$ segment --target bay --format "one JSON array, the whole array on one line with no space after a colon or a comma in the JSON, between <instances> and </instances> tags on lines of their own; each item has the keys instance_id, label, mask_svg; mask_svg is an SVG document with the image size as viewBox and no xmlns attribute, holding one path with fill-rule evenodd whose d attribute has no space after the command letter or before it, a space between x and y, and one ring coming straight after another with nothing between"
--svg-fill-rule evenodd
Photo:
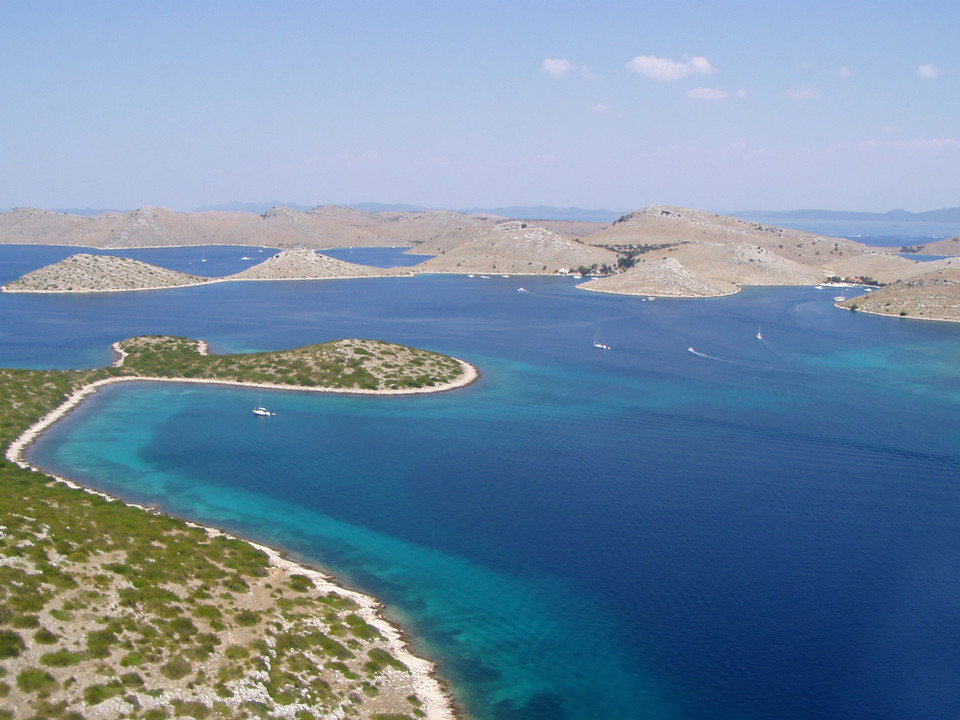
<instances>
[{"instance_id":1,"label":"bay","mask_svg":"<svg viewBox=\"0 0 960 720\"><path fill-rule=\"evenodd\" d=\"M645 300L584 292L567 278L425 277L341 281L231 284L125 295L0 296L0 362L30 367L88 367L108 362L110 342L152 331L205 338L216 352L280 349L340 337L372 337L447 352L476 364L481 381L459 392L408 398L372 398L277 392L263 398L277 416L257 419L250 412L255 390L146 383L105 388L31 447L32 462L101 489L288 549L385 601L389 615L411 630L417 649L435 659L471 718L917 718L955 716L960 712L960 367L960 327L861 315L833 308L829 289L756 288L716 300ZM591 346L598 331L609 352Z\"/></svg>"}]
</instances>

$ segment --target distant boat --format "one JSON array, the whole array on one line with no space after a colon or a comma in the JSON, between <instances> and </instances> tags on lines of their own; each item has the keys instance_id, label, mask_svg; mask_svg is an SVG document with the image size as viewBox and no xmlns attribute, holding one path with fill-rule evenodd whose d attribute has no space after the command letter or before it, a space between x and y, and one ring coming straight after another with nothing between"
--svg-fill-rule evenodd
<instances>
[{"instance_id":1,"label":"distant boat","mask_svg":"<svg viewBox=\"0 0 960 720\"><path fill-rule=\"evenodd\" d=\"M600 342L599 339L599 331L598 331L593 342L593 347L603 350L611 350L610 346Z\"/></svg>"},{"instance_id":2,"label":"distant boat","mask_svg":"<svg viewBox=\"0 0 960 720\"><path fill-rule=\"evenodd\" d=\"M241 260L248 261L246 260L250 260L250 258L248 256L245 256L241 257Z\"/></svg>"},{"instance_id":3,"label":"distant boat","mask_svg":"<svg viewBox=\"0 0 960 720\"><path fill-rule=\"evenodd\" d=\"M263 406L259 396L257 405L253 409L253 414L259 416L270 416L275 414L270 411Z\"/></svg>"},{"instance_id":4,"label":"distant boat","mask_svg":"<svg viewBox=\"0 0 960 720\"><path fill-rule=\"evenodd\" d=\"M759 326L758 325L758 330L756 336L758 340L762 340L763 339L762 336L761 331Z\"/></svg>"},{"instance_id":5,"label":"distant boat","mask_svg":"<svg viewBox=\"0 0 960 720\"><path fill-rule=\"evenodd\" d=\"M517 290L517 292L527 292L526 288L520 287Z\"/></svg>"},{"instance_id":6,"label":"distant boat","mask_svg":"<svg viewBox=\"0 0 960 720\"><path fill-rule=\"evenodd\" d=\"M847 299L843 296L836 296L833 298L834 302L841 302L846 300Z\"/></svg>"}]
</instances>

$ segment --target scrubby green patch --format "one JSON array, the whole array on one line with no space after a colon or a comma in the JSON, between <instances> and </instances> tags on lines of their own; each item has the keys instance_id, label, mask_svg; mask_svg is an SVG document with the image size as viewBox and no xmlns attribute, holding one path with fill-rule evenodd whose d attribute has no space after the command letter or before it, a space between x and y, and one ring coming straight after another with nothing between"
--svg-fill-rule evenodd
<instances>
[{"instance_id":1,"label":"scrubby green patch","mask_svg":"<svg viewBox=\"0 0 960 720\"><path fill-rule=\"evenodd\" d=\"M161 514L147 512L104 497L72 489L44 475L0 458L0 685L0 697L17 696L12 709L0 708L0 720L41 717L80 720L79 708L122 700L124 717L158 720L172 716L236 718L277 716L280 708L302 702L296 717L338 716L368 718L376 711L410 711L406 698L413 688L375 677L394 664L377 629L362 619L354 599L318 586L309 575L277 571L263 552L248 543L213 533ZM125 343L128 362L123 367L83 371L0 370L0 447L7 447L17 436L79 388L93 381L119 375L208 376L227 365L198 354L195 342L161 337ZM365 362L377 357L376 343L351 346L352 340L332 349ZM268 382L270 354L264 353L237 366L240 380L252 379L242 373L262 372ZM312 371L308 358L288 369L291 379ZM340 375L362 379L362 366L348 366ZM397 346L384 346L393 361L405 351ZM249 702L251 689L270 701Z\"/></svg>"},{"instance_id":2,"label":"scrubby green patch","mask_svg":"<svg viewBox=\"0 0 960 720\"><path fill-rule=\"evenodd\" d=\"M367 655L369 659L364 666L365 670L372 675L378 674L384 671L388 666L400 671L409 672L407 666L395 658L387 651L378 647L368 650Z\"/></svg>"},{"instance_id":3,"label":"scrubby green patch","mask_svg":"<svg viewBox=\"0 0 960 720\"><path fill-rule=\"evenodd\" d=\"M464 367L456 359L427 351L371 340L341 340L307 346L286 351L223 355L200 355L196 342L185 338L150 336L125 340L119 345L127 355L118 373L158 377L204 378L238 382L255 382L306 387L318 387L343 390L426 389L448 383L462 376Z\"/></svg>"},{"instance_id":4,"label":"scrubby green patch","mask_svg":"<svg viewBox=\"0 0 960 720\"><path fill-rule=\"evenodd\" d=\"M22 637L17 633L11 630L2 630L0 633L0 659L16 657L22 652L25 647Z\"/></svg>"},{"instance_id":5,"label":"scrubby green patch","mask_svg":"<svg viewBox=\"0 0 960 720\"><path fill-rule=\"evenodd\" d=\"M16 682L18 689L25 693L47 693L56 687L57 683L53 676L49 672L36 668L26 668L17 675Z\"/></svg>"}]
</instances>

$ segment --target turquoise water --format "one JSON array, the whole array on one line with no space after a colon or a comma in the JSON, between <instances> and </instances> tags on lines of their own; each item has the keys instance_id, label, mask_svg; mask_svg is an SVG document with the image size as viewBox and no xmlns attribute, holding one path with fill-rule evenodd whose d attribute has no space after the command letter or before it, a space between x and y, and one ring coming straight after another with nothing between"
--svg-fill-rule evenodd
<instances>
[{"instance_id":1,"label":"turquoise water","mask_svg":"<svg viewBox=\"0 0 960 720\"><path fill-rule=\"evenodd\" d=\"M564 278L426 278L230 285L98 299L0 296L0 358L59 367L90 363L116 338L157 330L205 338L221 352L280 348L345 336L377 337L456 354L479 366L481 381L459 392L412 398L345 397L279 392L262 395L276 417L256 418L249 411L258 394L248 389L162 384L122 385L103 390L31 448L34 462L105 490L283 547L384 600L390 616L412 630L417 648L436 660L469 716L479 718L922 718L960 714L960 327L871 317L835 309L827 292L808 288L753 289L719 300L650 302L578 291ZM597 331L611 351L591 347Z\"/></svg>"}]
</instances>

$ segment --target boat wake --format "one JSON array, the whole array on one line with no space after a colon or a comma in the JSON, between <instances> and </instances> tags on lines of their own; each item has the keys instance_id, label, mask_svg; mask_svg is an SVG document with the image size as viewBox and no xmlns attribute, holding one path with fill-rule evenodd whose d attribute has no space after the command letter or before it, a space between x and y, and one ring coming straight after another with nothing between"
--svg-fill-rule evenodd
<instances>
[{"instance_id":1,"label":"boat wake","mask_svg":"<svg viewBox=\"0 0 960 720\"><path fill-rule=\"evenodd\" d=\"M750 367L754 367L758 368L765 367L759 363L755 363L732 359L701 352L696 350L692 346L688 348L688 352L696 356L709 360L737 366Z\"/></svg>"}]
</instances>

